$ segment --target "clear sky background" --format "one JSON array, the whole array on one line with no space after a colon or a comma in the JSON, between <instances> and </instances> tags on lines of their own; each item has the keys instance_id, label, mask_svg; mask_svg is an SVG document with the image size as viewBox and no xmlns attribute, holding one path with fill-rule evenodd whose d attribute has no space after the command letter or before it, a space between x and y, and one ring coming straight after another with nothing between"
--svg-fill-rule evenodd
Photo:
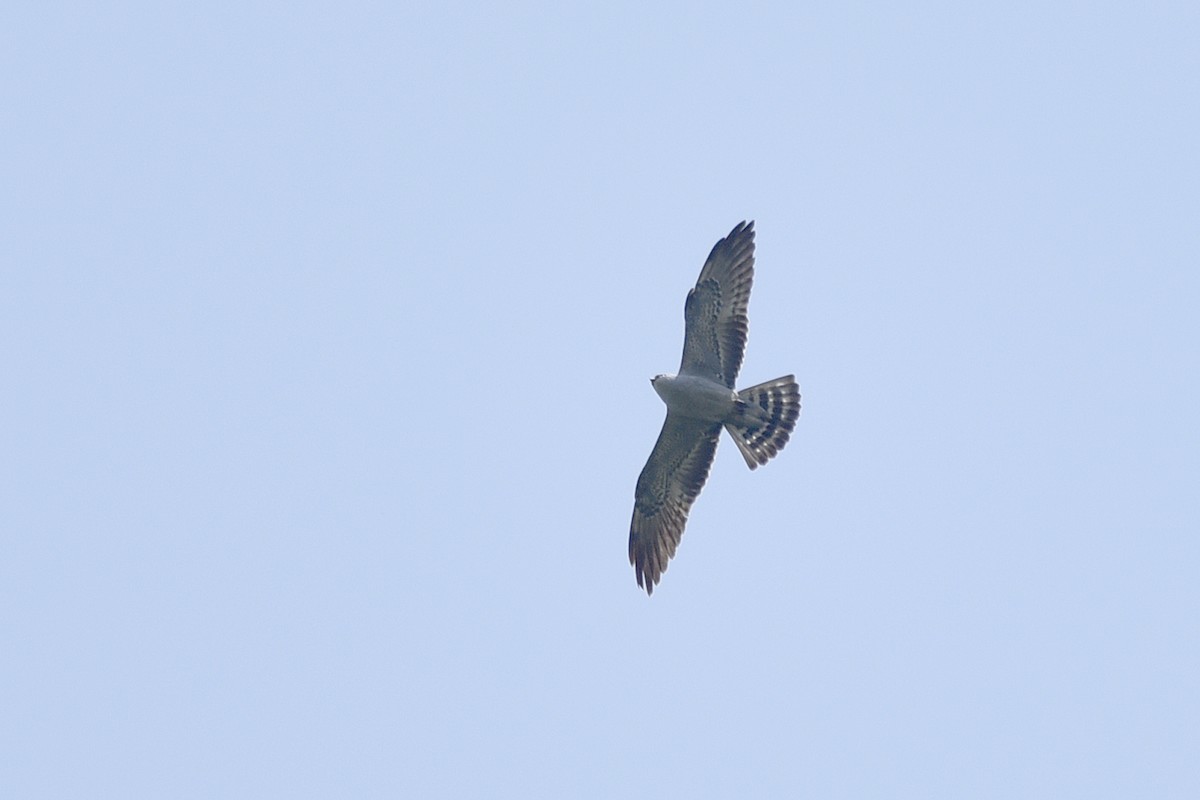
<instances>
[{"instance_id":1,"label":"clear sky background","mask_svg":"<svg viewBox=\"0 0 1200 800\"><path fill-rule=\"evenodd\" d=\"M1200 795L1200 467L1196 415L1200 333L1200 13L1195 3L641 4L51 3L10 4L0 15L2 431L0 437L0 795L15 798L591 797L1194 798ZM638 590L626 553L633 489L665 413L647 378L678 368L684 298L712 244L743 218L757 220L758 263L743 386L794 371L804 390L804 414L786 451L752 474L726 437L675 560L652 598Z\"/></svg>"}]
</instances>

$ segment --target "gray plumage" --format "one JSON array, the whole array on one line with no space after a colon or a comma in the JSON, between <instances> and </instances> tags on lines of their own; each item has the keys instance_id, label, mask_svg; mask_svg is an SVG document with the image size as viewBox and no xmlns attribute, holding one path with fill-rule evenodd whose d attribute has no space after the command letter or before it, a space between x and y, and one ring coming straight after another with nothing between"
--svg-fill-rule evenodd
<instances>
[{"instance_id":1,"label":"gray plumage","mask_svg":"<svg viewBox=\"0 0 1200 800\"><path fill-rule=\"evenodd\" d=\"M714 246L685 305L685 340L679 374L655 376L651 383L669 408L664 426L637 483L628 554L640 585L651 595L679 544L691 506L707 480L722 426L729 431L750 469L766 463L786 445L800 413L800 391L791 374L738 392L733 389L743 360L748 330L747 308L753 279L754 253L754 224L742 222Z\"/></svg>"}]
</instances>

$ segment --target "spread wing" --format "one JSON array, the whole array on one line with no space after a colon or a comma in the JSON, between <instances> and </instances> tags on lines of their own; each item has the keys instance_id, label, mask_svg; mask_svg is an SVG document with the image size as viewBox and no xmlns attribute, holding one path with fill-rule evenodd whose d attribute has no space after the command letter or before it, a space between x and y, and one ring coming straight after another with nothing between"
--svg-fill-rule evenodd
<instances>
[{"instance_id":1,"label":"spread wing","mask_svg":"<svg viewBox=\"0 0 1200 800\"><path fill-rule=\"evenodd\" d=\"M748 332L747 307L753 279L754 251L754 230L752 221L738 224L728 236L717 242L704 265L694 288L689 292L685 307L685 339L680 374L702 375L718 381L732 389L741 366Z\"/></svg>"},{"instance_id":2,"label":"spread wing","mask_svg":"<svg viewBox=\"0 0 1200 800\"><path fill-rule=\"evenodd\" d=\"M635 568L638 584L651 594L679 544L690 508L704 485L714 458L721 425L701 421L668 413L656 444L637 482L629 545L629 559Z\"/></svg>"}]
</instances>

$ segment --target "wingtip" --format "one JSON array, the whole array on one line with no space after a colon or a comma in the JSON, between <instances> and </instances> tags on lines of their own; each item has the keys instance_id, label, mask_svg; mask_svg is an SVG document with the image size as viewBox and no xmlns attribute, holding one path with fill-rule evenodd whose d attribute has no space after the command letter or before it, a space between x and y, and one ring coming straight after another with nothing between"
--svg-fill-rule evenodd
<instances>
[{"instance_id":1,"label":"wingtip","mask_svg":"<svg viewBox=\"0 0 1200 800\"><path fill-rule=\"evenodd\" d=\"M739 234L744 233L748 234L752 236L754 232L755 221L752 219L750 220L744 220L735 225L727 238L731 238Z\"/></svg>"},{"instance_id":2,"label":"wingtip","mask_svg":"<svg viewBox=\"0 0 1200 800\"><path fill-rule=\"evenodd\" d=\"M629 562L634 568L637 583L640 588L645 590L649 596L652 594L655 583L649 563L643 560L645 556L637 551L631 538L629 550Z\"/></svg>"},{"instance_id":3,"label":"wingtip","mask_svg":"<svg viewBox=\"0 0 1200 800\"><path fill-rule=\"evenodd\" d=\"M636 571L636 577L639 588L644 589L648 596L652 596L656 581L649 574L644 572L639 566Z\"/></svg>"}]
</instances>

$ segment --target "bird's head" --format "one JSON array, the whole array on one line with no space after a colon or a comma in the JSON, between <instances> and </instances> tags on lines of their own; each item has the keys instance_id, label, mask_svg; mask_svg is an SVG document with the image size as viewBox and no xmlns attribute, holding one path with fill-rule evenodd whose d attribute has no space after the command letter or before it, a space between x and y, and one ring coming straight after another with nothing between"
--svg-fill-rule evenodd
<instances>
[{"instance_id":1,"label":"bird's head","mask_svg":"<svg viewBox=\"0 0 1200 800\"><path fill-rule=\"evenodd\" d=\"M673 385L673 379L675 376L668 374L659 374L650 379L652 386L656 393L667 403L667 394L664 394L670 392Z\"/></svg>"}]
</instances>

